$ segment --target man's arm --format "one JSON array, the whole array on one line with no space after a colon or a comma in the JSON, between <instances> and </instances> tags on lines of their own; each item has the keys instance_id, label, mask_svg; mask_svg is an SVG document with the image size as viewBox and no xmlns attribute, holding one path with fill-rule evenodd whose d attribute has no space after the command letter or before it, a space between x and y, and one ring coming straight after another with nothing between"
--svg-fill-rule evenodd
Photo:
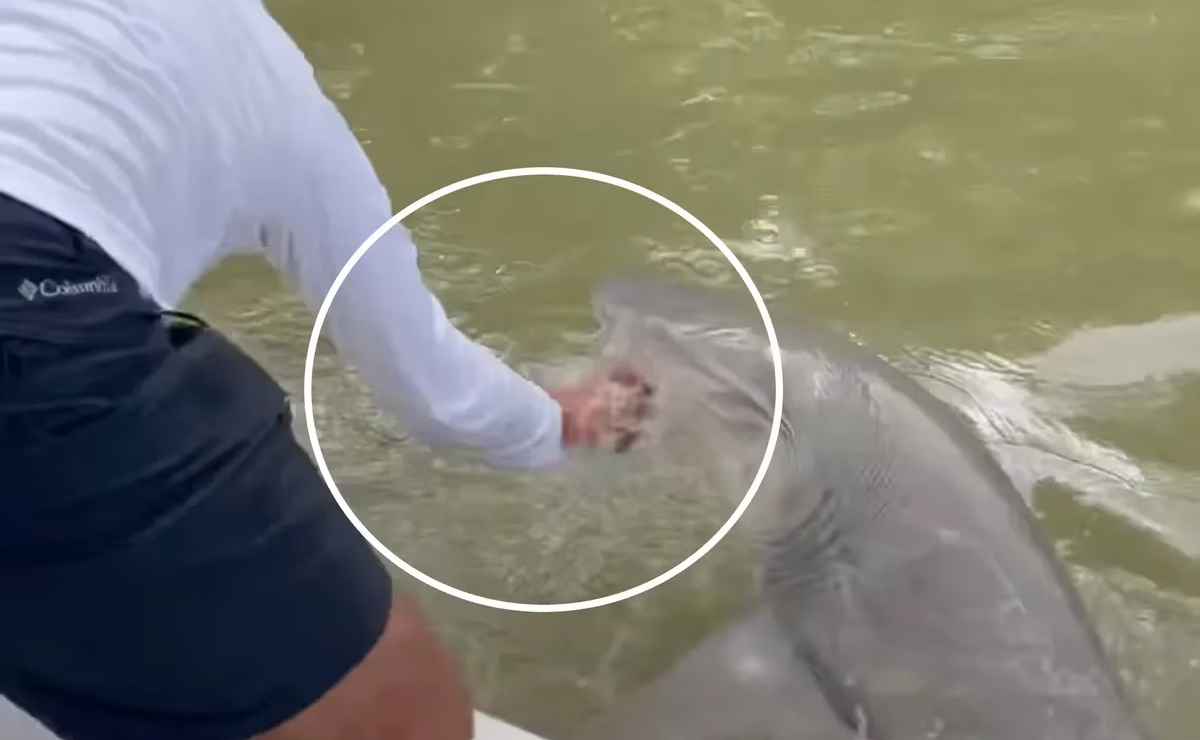
<instances>
[{"instance_id":1,"label":"man's arm","mask_svg":"<svg viewBox=\"0 0 1200 740\"><path fill-rule=\"evenodd\" d=\"M546 392L508 367L490 351L467 337L450 323L440 303L421 280L415 247L405 227L396 225L368 250L341 286L325 321L334 344L387 409L397 414L412 433L430 444L460 444L482 451L493 465L512 468L541 468L557 463L563 453L562 407ZM315 313L341 270L361 244L393 215L391 203L368 158L340 112L321 91L302 55L280 31L263 52L271 57L273 84L271 104L259 107L273 117L277 131L268 160L274 169L259 184L276 228L262 241L271 261L290 276Z\"/></svg>"}]
</instances>

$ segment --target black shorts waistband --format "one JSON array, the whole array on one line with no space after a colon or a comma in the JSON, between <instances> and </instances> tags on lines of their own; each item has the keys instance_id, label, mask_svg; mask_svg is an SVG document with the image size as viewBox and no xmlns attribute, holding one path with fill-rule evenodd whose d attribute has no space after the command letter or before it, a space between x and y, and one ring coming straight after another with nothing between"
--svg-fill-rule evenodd
<instances>
[{"instance_id":1,"label":"black shorts waistband","mask_svg":"<svg viewBox=\"0 0 1200 740\"><path fill-rule=\"evenodd\" d=\"M116 335L123 328L113 320L147 319L156 316L161 310L131 275L91 238L56 218L22 202L0 193L0 339L24 339L55 343L70 343L88 339L98 343Z\"/></svg>"},{"instance_id":2,"label":"black shorts waistband","mask_svg":"<svg viewBox=\"0 0 1200 740\"><path fill-rule=\"evenodd\" d=\"M163 482L161 471L169 470L179 484L243 450L256 432L275 423L288 408L282 390L260 366L200 319L184 312L164 311L145 296L134 279L90 239L43 213L0 195L0 448L5 452L0 458L0 562L10 566L29 561L69 560L82 555L80 548L106 547L144 526L147 511L155 506L155 490L139 490L138 480ZM117 491L130 518L126 523L119 512L92 516ZM206 495L205 486L177 486L197 497ZM180 502L162 499L163 512L180 507ZM64 292L64 287L89 284L91 289Z\"/></svg>"},{"instance_id":3,"label":"black shorts waistband","mask_svg":"<svg viewBox=\"0 0 1200 740\"><path fill-rule=\"evenodd\" d=\"M160 306L146 296L135 279L91 239L53 217L9 197L0 195L0 443L7 451L36 447L105 415L138 389L142 379L152 373L172 350L162 327Z\"/></svg>"}]
</instances>

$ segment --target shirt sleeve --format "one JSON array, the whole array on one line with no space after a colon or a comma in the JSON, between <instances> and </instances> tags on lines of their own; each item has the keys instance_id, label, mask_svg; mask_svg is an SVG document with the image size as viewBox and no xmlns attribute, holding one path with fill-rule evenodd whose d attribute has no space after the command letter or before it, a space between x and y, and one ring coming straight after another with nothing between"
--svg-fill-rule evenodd
<instances>
[{"instance_id":1,"label":"shirt sleeve","mask_svg":"<svg viewBox=\"0 0 1200 740\"><path fill-rule=\"evenodd\" d=\"M462 445L481 451L492 465L507 468L544 468L557 463L562 455L562 409L542 388L515 372L490 350L464 335L449 320L441 304L422 281L415 244L402 224L395 225L368 250L342 283L324 324L339 354L351 364L385 408L395 414L413 435L432 445ZM394 215L389 198L359 141L335 105L324 95L301 51L278 29L263 53L270 58L270 101L243 100L262 124L270 149L259 184L273 227L263 230L262 241L269 259L292 279L315 313L341 270L362 243Z\"/></svg>"}]
</instances>

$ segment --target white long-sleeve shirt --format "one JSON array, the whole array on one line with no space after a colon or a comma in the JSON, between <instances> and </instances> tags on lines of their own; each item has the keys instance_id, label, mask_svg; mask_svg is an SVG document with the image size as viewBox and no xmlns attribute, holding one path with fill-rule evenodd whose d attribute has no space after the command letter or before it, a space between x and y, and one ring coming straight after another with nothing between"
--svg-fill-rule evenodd
<instances>
[{"instance_id":1,"label":"white long-sleeve shirt","mask_svg":"<svg viewBox=\"0 0 1200 740\"><path fill-rule=\"evenodd\" d=\"M161 304L171 308L203 273L230 252L256 248L289 276L315 312L347 260L369 236L394 214L387 194L346 120L322 91L305 56L257 0L0 0L0 190L68 223L94 239ZM560 407L546 393L454 327L420 277L415 245L399 224L370 249L342 285L326 319L331 339L377 396L413 434L431 444L458 444L480 449L498 467L537 468L555 464L562 454Z\"/></svg>"}]
</instances>

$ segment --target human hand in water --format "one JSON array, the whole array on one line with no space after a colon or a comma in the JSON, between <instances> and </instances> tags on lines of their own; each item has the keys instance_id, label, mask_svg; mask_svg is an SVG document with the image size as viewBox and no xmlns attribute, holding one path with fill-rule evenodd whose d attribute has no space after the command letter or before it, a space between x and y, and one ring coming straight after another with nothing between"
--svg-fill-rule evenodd
<instances>
[{"instance_id":1,"label":"human hand in water","mask_svg":"<svg viewBox=\"0 0 1200 740\"><path fill-rule=\"evenodd\" d=\"M650 413L654 389L644 376L627 365L619 364L602 370L580 384L548 390L561 407L563 414L563 443L568 448L583 446L595 447L620 452L628 450L640 436L642 425Z\"/></svg>"}]
</instances>

